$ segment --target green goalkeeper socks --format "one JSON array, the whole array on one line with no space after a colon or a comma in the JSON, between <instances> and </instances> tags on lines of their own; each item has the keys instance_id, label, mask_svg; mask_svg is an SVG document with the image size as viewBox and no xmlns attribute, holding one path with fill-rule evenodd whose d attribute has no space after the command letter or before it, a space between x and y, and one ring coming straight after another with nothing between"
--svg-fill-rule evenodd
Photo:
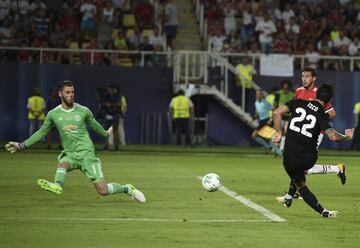
<instances>
[{"instance_id":1,"label":"green goalkeeper socks","mask_svg":"<svg viewBox=\"0 0 360 248\"><path fill-rule=\"evenodd\" d=\"M57 168L55 176L55 178L54 182L58 184L62 187L64 186L64 184L66 176L67 170L64 168Z\"/></svg>"},{"instance_id":2,"label":"green goalkeeper socks","mask_svg":"<svg viewBox=\"0 0 360 248\"><path fill-rule=\"evenodd\" d=\"M108 183L107 186L108 190L108 194L110 195L113 194L122 193L126 193L128 192L128 188L127 187L117 183Z\"/></svg>"}]
</instances>

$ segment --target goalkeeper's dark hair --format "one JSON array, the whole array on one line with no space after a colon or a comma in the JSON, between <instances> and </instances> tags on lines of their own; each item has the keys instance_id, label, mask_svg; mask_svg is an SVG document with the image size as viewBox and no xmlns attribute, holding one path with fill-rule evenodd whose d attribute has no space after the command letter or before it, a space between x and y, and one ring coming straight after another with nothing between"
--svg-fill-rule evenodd
<instances>
[{"instance_id":1,"label":"goalkeeper's dark hair","mask_svg":"<svg viewBox=\"0 0 360 248\"><path fill-rule=\"evenodd\" d=\"M62 91L64 87L69 86L69 87L73 87L74 86L72 82L73 81L67 80L63 80L65 81L62 81L58 84L57 89L58 91Z\"/></svg>"},{"instance_id":2,"label":"goalkeeper's dark hair","mask_svg":"<svg viewBox=\"0 0 360 248\"><path fill-rule=\"evenodd\" d=\"M318 88L316 93L316 97L317 99L322 101L326 104L330 102L334 95L334 86L327 83L322 83Z\"/></svg>"}]
</instances>

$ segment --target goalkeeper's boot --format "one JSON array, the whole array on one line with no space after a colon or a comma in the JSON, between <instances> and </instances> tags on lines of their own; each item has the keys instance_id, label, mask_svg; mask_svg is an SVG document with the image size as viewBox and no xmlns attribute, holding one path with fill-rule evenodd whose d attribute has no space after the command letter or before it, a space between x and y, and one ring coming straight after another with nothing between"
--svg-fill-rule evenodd
<instances>
[{"instance_id":1,"label":"goalkeeper's boot","mask_svg":"<svg viewBox=\"0 0 360 248\"><path fill-rule=\"evenodd\" d=\"M58 195L62 194L63 190L60 184L50 182L44 179L38 179L37 184L43 189L47 191L49 191L53 193Z\"/></svg>"},{"instance_id":2,"label":"goalkeeper's boot","mask_svg":"<svg viewBox=\"0 0 360 248\"><path fill-rule=\"evenodd\" d=\"M325 208L321 214L323 217L328 218L335 218L339 216L341 214L337 211L331 211L326 209Z\"/></svg>"},{"instance_id":3,"label":"goalkeeper's boot","mask_svg":"<svg viewBox=\"0 0 360 248\"><path fill-rule=\"evenodd\" d=\"M339 169L339 173L337 174L340 179L342 184L344 185L346 182L345 167L345 165L343 164L338 164L337 166Z\"/></svg>"},{"instance_id":4,"label":"goalkeeper's boot","mask_svg":"<svg viewBox=\"0 0 360 248\"><path fill-rule=\"evenodd\" d=\"M146 202L146 199L143 193L137 189L132 185L130 184L126 184L126 185L128 189L128 190L127 194L131 196L131 197L139 202L143 203Z\"/></svg>"}]
</instances>

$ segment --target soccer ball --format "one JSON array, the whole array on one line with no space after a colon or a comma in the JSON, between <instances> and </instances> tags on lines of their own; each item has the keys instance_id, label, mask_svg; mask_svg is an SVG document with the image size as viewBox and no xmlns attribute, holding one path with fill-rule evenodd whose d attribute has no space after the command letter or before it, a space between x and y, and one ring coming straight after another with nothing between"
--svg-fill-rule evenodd
<instances>
[{"instance_id":1,"label":"soccer ball","mask_svg":"<svg viewBox=\"0 0 360 248\"><path fill-rule=\"evenodd\" d=\"M220 178L217 174L213 173L208 173L210 174L206 174L202 179L202 185L204 189L210 192L214 192L217 191L220 186Z\"/></svg>"}]
</instances>

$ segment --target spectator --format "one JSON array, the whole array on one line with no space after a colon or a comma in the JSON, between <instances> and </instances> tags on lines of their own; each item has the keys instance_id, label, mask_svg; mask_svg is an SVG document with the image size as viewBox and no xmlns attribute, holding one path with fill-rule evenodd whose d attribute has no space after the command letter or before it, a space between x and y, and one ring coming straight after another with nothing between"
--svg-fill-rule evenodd
<instances>
[{"instance_id":1,"label":"spectator","mask_svg":"<svg viewBox=\"0 0 360 248\"><path fill-rule=\"evenodd\" d=\"M135 25L133 34L127 39L129 45L129 49L134 50L138 49L141 44L143 44L144 40L144 38L140 29L139 26L136 26Z\"/></svg>"},{"instance_id":2,"label":"spectator","mask_svg":"<svg viewBox=\"0 0 360 248\"><path fill-rule=\"evenodd\" d=\"M11 9L15 14L15 18L13 19L17 20L21 17L19 16L27 16L29 14L30 10L30 5L28 1L29 0L18 0L16 1L12 1Z\"/></svg>"},{"instance_id":3,"label":"spectator","mask_svg":"<svg viewBox=\"0 0 360 248\"><path fill-rule=\"evenodd\" d=\"M251 9L250 4L246 4L245 7L244 11L242 13L242 17L241 36L242 40L244 44L248 43L248 42L253 35L254 33L253 21L253 17L251 13Z\"/></svg>"},{"instance_id":4,"label":"spectator","mask_svg":"<svg viewBox=\"0 0 360 248\"><path fill-rule=\"evenodd\" d=\"M10 12L11 6L11 0L0 0L0 22L4 21L8 16Z\"/></svg>"},{"instance_id":5,"label":"spectator","mask_svg":"<svg viewBox=\"0 0 360 248\"><path fill-rule=\"evenodd\" d=\"M265 20L260 20L256 25L255 29L259 34L259 41L262 54L263 53L267 53L271 50L273 40L272 35L277 31L274 22L270 19L268 14L265 14L264 19Z\"/></svg>"},{"instance_id":6,"label":"spectator","mask_svg":"<svg viewBox=\"0 0 360 248\"><path fill-rule=\"evenodd\" d=\"M136 6L134 11L136 18L137 23L143 28L148 27L152 27L154 23L154 9L153 5L148 1L150 0L144 0L144 1L140 3Z\"/></svg>"},{"instance_id":7,"label":"spectator","mask_svg":"<svg viewBox=\"0 0 360 248\"><path fill-rule=\"evenodd\" d=\"M287 24L288 24L291 18L296 16L295 15L294 11L291 9L291 5L290 4L286 4L285 7L284 11L281 14L282 19L286 25Z\"/></svg>"},{"instance_id":8,"label":"spectator","mask_svg":"<svg viewBox=\"0 0 360 248\"><path fill-rule=\"evenodd\" d=\"M226 37L222 34L221 30L218 29L216 32L216 35L210 38L210 48L212 51L219 52L222 50L223 46L224 40L226 40Z\"/></svg>"},{"instance_id":9,"label":"spectator","mask_svg":"<svg viewBox=\"0 0 360 248\"><path fill-rule=\"evenodd\" d=\"M149 43L149 38L148 36L144 36L144 40L143 44L140 45L139 48L140 51L154 51L154 47ZM144 55L144 66L152 66L152 63L151 54L148 54Z\"/></svg>"},{"instance_id":10,"label":"spectator","mask_svg":"<svg viewBox=\"0 0 360 248\"><path fill-rule=\"evenodd\" d=\"M235 16L237 12L236 11L234 7L234 4L230 2L229 1L226 5L226 6L224 9L224 14L225 18L224 22L225 34L228 35L231 31L235 31L237 28L236 20Z\"/></svg>"},{"instance_id":11,"label":"spectator","mask_svg":"<svg viewBox=\"0 0 360 248\"><path fill-rule=\"evenodd\" d=\"M284 33L279 33L281 34L278 34L274 42L273 51L273 52L278 53L290 53L290 44L286 38Z\"/></svg>"},{"instance_id":12,"label":"spectator","mask_svg":"<svg viewBox=\"0 0 360 248\"><path fill-rule=\"evenodd\" d=\"M99 48L103 49L108 41L111 39L111 34L112 30L111 25L108 21L108 19L107 17L103 15L101 18L98 28L97 40L97 44Z\"/></svg>"},{"instance_id":13,"label":"spectator","mask_svg":"<svg viewBox=\"0 0 360 248\"><path fill-rule=\"evenodd\" d=\"M154 52L155 52L152 56L152 62L153 66L158 67L165 67L166 65L166 56L167 55L161 54L156 53L159 52L163 51L163 46L161 45L155 45L154 48Z\"/></svg>"},{"instance_id":14,"label":"spectator","mask_svg":"<svg viewBox=\"0 0 360 248\"><path fill-rule=\"evenodd\" d=\"M349 55L352 56L360 56L360 43L359 36L355 36L353 40L350 44L348 50Z\"/></svg>"},{"instance_id":15,"label":"spectator","mask_svg":"<svg viewBox=\"0 0 360 248\"><path fill-rule=\"evenodd\" d=\"M339 36L335 39L333 41L333 46L337 49L338 49L342 46L349 46L351 42L351 40L346 36L342 30L339 31Z\"/></svg>"},{"instance_id":16,"label":"spectator","mask_svg":"<svg viewBox=\"0 0 360 248\"><path fill-rule=\"evenodd\" d=\"M110 24L112 27L112 25L114 22L115 13L115 9L111 1L112 0L107 0L105 6L102 10L100 20L102 20L106 23Z\"/></svg>"},{"instance_id":17,"label":"spectator","mask_svg":"<svg viewBox=\"0 0 360 248\"><path fill-rule=\"evenodd\" d=\"M285 31L287 36L289 40L293 40L297 37L298 37L300 30L299 25L297 25L295 21L295 17L291 17L288 22L285 26Z\"/></svg>"},{"instance_id":18,"label":"spectator","mask_svg":"<svg viewBox=\"0 0 360 248\"><path fill-rule=\"evenodd\" d=\"M68 8L65 10L65 14L60 18L59 23L60 27L64 30L70 31L68 32L71 34L73 34L78 30L79 26L79 22L72 8Z\"/></svg>"},{"instance_id":19,"label":"spectator","mask_svg":"<svg viewBox=\"0 0 360 248\"><path fill-rule=\"evenodd\" d=\"M41 9L46 11L47 8L45 4L42 0L36 0L32 2L30 6L30 9L32 13L34 13L40 10Z\"/></svg>"},{"instance_id":20,"label":"spectator","mask_svg":"<svg viewBox=\"0 0 360 248\"><path fill-rule=\"evenodd\" d=\"M14 36L14 31L15 33L14 27L15 26L11 25L11 21L9 19L5 19L0 27L0 44L3 46L10 46L12 41L12 39Z\"/></svg>"},{"instance_id":21,"label":"spectator","mask_svg":"<svg viewBox=\"0 0 360 248\"><path fill-rule=\"evenodd\" d=\"M149 37L149 43L155 47L156 46L165 46L165 40L164 38L159 31L159 28L155 26L153 30L154 34L154 35Z\"/></svg>"},{"instance_id":22,"label":"spectator","mask_svg":"<svg viewBox=\"0 0 360 248\"><path fill-rule=\"evenodd\" d=\"M50 21L49 17L46 16L46 12L44 8L39 8L35 13L35 14L32 18L32 29L34 33L33 45L37 47L39 47L43 41L48 39L49 31L49 25Z\"/></svg>"},{"instance_id":23,"label":"spectator","mask_svg":"<svg viewBox=\"0 0 360 248\"><path fill-rule=\"evenodd\" d=\"M120 50L128 50L128 47L125 36L122 30L120 30L119 32L118 30L117 36L114 40L114 45L115 49Z\"/></svg>"},{"instance_id":24,"label":"spectator","mask_svg":"<svg viewBox=\"0 0 360 248\"><path fill-rule=\"evenodd\" d=\"M124 9L126 5L128 0L112 0L113 5L115 9L115 16L116 28L122 28L123 26L123 17Z\"/></svg>"},{"instance_id":25,"label":"spectator","mask_svg":"<svg viewBox=\"0 0 360 248\"><path fill-rule=\"evenodd\" d=\"M228 42L229 40L230 50L232 52L241 52L242 48L242 43L238 36L237 32L232 30L227 38Z\"/></svg>"},{"instance_id":26,"label":"spectator","mask_svg":"<svg viewBox=\"0 0 360 248\"><path fill-rule=\"evenodd\" d=\"M318 63L320 59L320 55L319 53L315 51L315 48L313 44L311 42L309 45L308 43L306 54L305 52L306 62L306 66L311 68L316 69L318 68Z\"/></svg>"},{"instance_id":27,"label":"spectator","mask_svg":"<svg viewBox=\"0 0 360 248\"><path fill-rule=\"evenodd\" d=\"M165 6L164 15L164 31L166 35L167 39L167 43L171 48L175 48L173 42L176 37L178 26L179 25L177 13L177 8L173 2L171 1L173 0L167 0L167 2Z\"/></svg>"},{"instance_id":28,"label":"spectator","mask_svg":"<svg viewBox=\"0 0 360 248\"><path fill-rule=\"evenodd\" d=\"M93 4L92 4L91 0L85 0L85 1L80 7L80 13L82 14L82 18L80 26L81 30L82 31L91 33L95 31L96 27L96 16L97 10L95 5Z\"/></svg>"},{"instance_id":29,"label":"spectator","mask_svg":"<svg viewBox=\"0 0 360 248\"><path fill-rule=\"evenodd\" d=\"M321 50L329 48L332 49L333 45L333 44L330 39L329 35L326 35L322 36L321 40L318 41L317 46L318 51L322 51Z\"/></svg>"}]
</instances>

